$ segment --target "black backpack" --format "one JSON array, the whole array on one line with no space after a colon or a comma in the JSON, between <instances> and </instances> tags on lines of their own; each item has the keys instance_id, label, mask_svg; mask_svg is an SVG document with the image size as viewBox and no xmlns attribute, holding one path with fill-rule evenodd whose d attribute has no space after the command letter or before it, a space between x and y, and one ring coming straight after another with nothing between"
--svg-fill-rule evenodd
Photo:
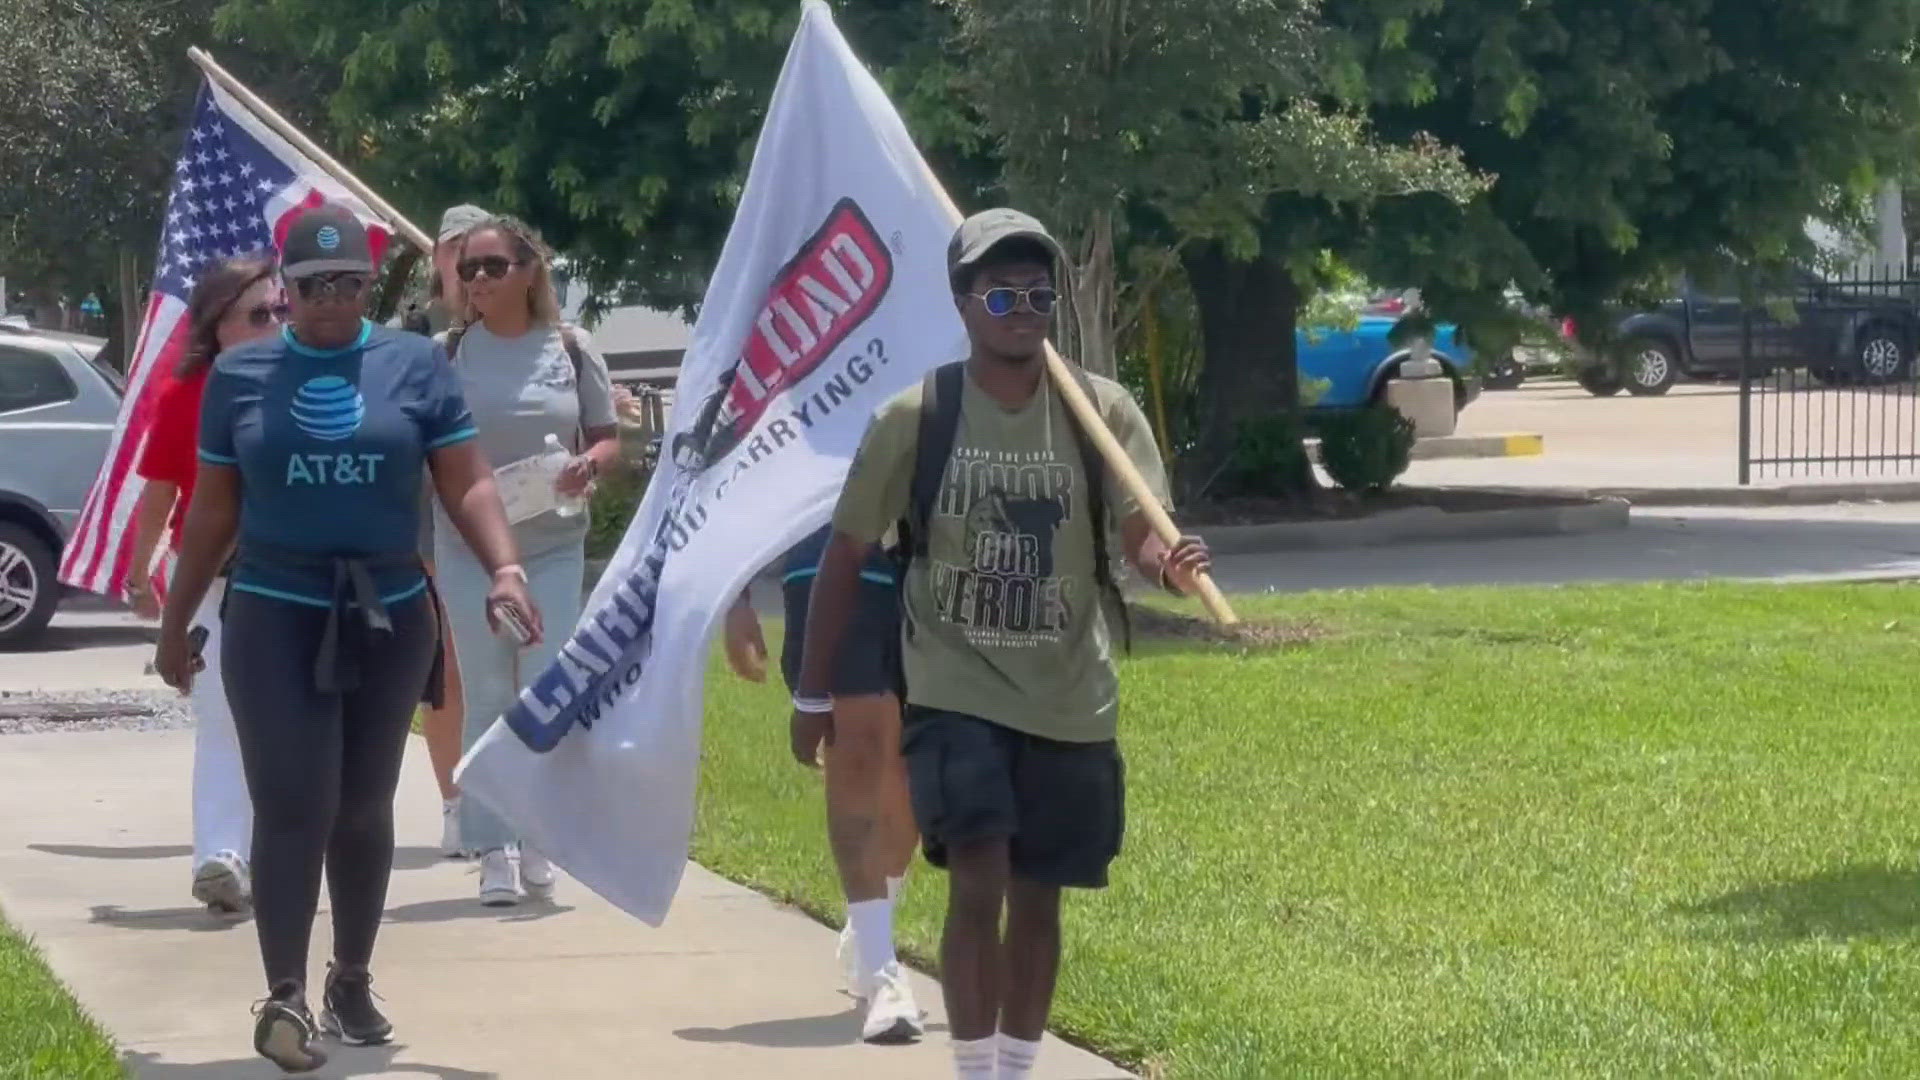
<instances>
[{"instance_id":1,"label":"black backpack","mask_svg":"<svg viewBox=\"0 0 1920 1080\"><path fill-rule=\"evenodd\" d=\"M914 629L905 608L907 571L914 561L928 558L929 525L957 436L965 378L965 361L944 365L925 375L918 425L917 447L907 515L897 523L895 557L904 631L910 638ZM1125 648L1131 649L1131 627L1126 607L1113 573L1108 543L1106 468L1096 446L1071 409L1067 410L1088 485L1088 510L1092 527L1095 576L1102 602L1109 605L1121 629ZM1090 378L1078 365L1067 365L1089 401L1097 401Z\"/></svg>"}]
</instances>

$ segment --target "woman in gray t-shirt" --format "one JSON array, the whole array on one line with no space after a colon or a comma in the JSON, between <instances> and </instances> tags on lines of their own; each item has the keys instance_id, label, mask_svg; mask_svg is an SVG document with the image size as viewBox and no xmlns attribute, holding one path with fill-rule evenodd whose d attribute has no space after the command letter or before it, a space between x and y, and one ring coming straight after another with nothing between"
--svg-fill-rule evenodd
<instances>
[{"instance_id":1,"label":"woman in gray t-shirt","mask_svg":"<svg viewBox=\"0 0 1920 1080\"><path fill-rule=\"evenodd\" d=\"M562 323L551 275L551 254L533 230L512 218L492 217L466 233L457 265L462 294L455 302L462 316L444 338L477 428L481 451L494 470L530 471L527 462L552 453L548 436L558 440L568 459L551 486L544 475L515 499L509 473L501 479L531 591L551 631L542 645L527 650L490 630L485 608L490 582L450 522L437 510L433 529L436 573L454 639L465 705L464 742L470 748L516 699L522 686L550 664L581 614L588 514L568 506L588 494L600 469L615 462L620 449L609 371L582 331ZM507 824L475 800L461 800L459 813L462 844L482 854L480 900L490 906L513 906L522 896L545 900L552 894L553 870L541 854L522 847L516 867L508 850L516 840Z\"/></svg>"}]
</instances>

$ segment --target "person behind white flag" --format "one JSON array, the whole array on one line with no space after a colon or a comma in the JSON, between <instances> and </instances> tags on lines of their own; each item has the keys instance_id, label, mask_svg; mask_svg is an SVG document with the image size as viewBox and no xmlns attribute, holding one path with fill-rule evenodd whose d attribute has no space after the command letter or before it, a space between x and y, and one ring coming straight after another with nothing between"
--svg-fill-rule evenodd
<instances>
[{"instance_id":1,"label":"person behind white flag","mask_svg":"<svg viewBox=\"0 0 1920 1080\"><path fill-rule=\"evenodd\" d=\"M840 34L825 3L808 0L783 66L738 210L685 358L658 470L625 538L555 662L532 676L514 707L469 752L457 777L464 795L484 802L576 880L650 925L664 920L684 871L694 810L706 659L714 628L754 573L826 523L862 434L875 409L933 368L966 353L965 334L944 279L953 215L892 104Z\"/></svg>"}]
</instances>

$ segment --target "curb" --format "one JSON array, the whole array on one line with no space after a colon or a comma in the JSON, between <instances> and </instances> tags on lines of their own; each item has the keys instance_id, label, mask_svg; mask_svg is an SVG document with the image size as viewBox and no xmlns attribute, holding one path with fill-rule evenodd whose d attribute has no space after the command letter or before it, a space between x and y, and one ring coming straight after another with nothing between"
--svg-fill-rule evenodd
<instances>
[{"instance_id":1,"label":"curb","mask_svg":"<svg viewBox=\"0 0 1920 1080\"><path fill-rule=\"evenodd\" d=\"M1413 446L1411 456L1413 460L1465 459L1482 459L1538 456L1544 454L1544 437L1536 433L1508 433L1500 434L1436 436L1418 439ZM1316 464L1321 464L1320 443L1319 438L1307 438L1304 444L1309 459Z\"/></svg>"},{"instance_id":2,"label":"curb","mask_svg":"<svg viewBox=\"0 0 1920 1080\"><path fill-rule=\"evenodd\" d=\"M1812 506L1867 502L1920 502L1920 480L1831 484L1804 484L1773 487L1605 487L1585 488L1484 485L1458 486L1435 485L1438 490L1466 490L1521 495L1534 495L1581 499L1619 499L1639 507L1735 507Z\"/></svg>"},{"instance_id":3,"label":"curb","mask_svg":"<svg viewBox=\"0 0 1920 1080\"><path fill-rule=\"evenodd\" d=\"M1631 506L1623 499L1603 497L1577 505L1450 513L1431 507L1410 508L1353 520L1237 526L1202 527L1198 530L1215 554L1262 554L1284 551L1330 549L1463 539L1485 539L1589 533L1627 527Z\"/></svg>"}]
</instances>

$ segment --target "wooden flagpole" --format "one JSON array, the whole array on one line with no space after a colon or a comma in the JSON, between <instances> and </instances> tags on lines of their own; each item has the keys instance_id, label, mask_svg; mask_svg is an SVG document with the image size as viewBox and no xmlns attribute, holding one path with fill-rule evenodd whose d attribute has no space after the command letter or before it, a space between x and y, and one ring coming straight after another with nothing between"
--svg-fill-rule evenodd
<instances>
[{"instance_id":1,"label":"wooden flagpole","mask_svg":"<svg viewBox=\"0 0 1920 1080\"><path fill-rule=\"evenodd\" d=\"M1163 543L1170 547L1179 540L1181 533L1130 457L1114 436L1052 342L1045 343L1045 357L1048 373L1055 388L1130 496L1146 516L1150 526ZM1209 575L1202 573L1197 580L1199 598L1210 615L1222 626L1236 626L1239 621L1226 598ZM963 215L932 171L922 160L932 187L938 193L956 229L963 220ZM1103 529L1105 523L1095 523L1094 527Z\"/></svg>"},{"instance_id":2,"label":"wooden flagpole","mask_svg":"<svg viewBox=\"0 0 1920 1080\"><path fill-rule=\"evenodd\" d=\"M189 47L188 56L211 79L233 96L271 128L309 157L333 178L397 229L401 236L424 254L430 254L433 248L433 240L322 149L291 123L213 60L209 54L197 47Z\"/></svg>"}]
</instances>

